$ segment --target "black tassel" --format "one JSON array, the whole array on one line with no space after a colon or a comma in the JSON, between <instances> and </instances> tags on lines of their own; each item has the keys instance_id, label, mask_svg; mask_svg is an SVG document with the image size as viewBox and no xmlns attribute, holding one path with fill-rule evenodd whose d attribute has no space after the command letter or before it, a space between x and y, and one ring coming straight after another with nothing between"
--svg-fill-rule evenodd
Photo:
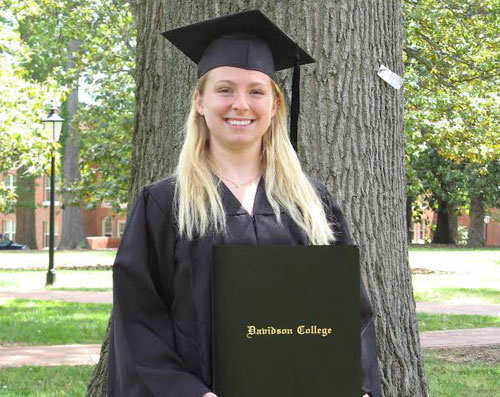
<instances>
[{"instance_id":1,"label":"black tassel","mask_svg":"<svg viewBox=\"0 0 500 397\"><path fill-rule=\"evenodd\" d=\"M290 138L292 145L296 152L298 148L297 144L298 138L298 120L300 109L300 72L299 55L297 50L295 57L295 62L293 71L292 86L291 110L290 127Z\"/></svg>"}]
</instances>

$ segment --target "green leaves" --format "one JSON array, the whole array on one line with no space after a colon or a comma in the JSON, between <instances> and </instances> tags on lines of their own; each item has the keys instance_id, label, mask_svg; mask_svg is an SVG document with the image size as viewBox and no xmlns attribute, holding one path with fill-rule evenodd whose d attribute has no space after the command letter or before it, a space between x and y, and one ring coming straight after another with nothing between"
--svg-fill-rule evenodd
<instances>
[{"instance_id":1,"label":"green leaves","mask_svg":"<svg viewBox=\"0 0 500 397\"><path fill-rule=\"evenodd\" d=\"M406 89L405 94L406 105L405 128L407 147L407 159L408 191L413 194L424 194L431 203L437 198L445 198L464 206L468 195L490 191L488 198L490 206L500 202L500 174L492 175L491 171L500 160L500 132L498 128L500 116L500 53L498 49L500 42L500 3L494 0L479 1L471 0L425 0L404 2L405 41L404 45Z\"/></svg>"},{"instance_id":2,"label":"green leaves","mask_svg":"<svg viewBox=\"0 0 500 397\"><path fill-rule=\"evenodd\" d=\"M44 131L40 121L44 116L46 100L54 82L48 81L44 84L39 84L26 78L25 70L21 65L25 56L29 51L23 46L15 29L4 22L0 27L0 48L9 50L0 52L0 61L2 65L0 69L0 84L2 88L0 92L0 129L1 133L0 146L0 173L13 168L24 167L34 174L40 174L45 170L49 161L48 153L53 145Z\"/></svg>"},{"instance_id":3,"label":"green leaves","mask_svg":"<svg viewBox=\"0 0 500 397\"><path fill-rule=\"evenodd\" d=\"M38 174L48 167L50 148L60 151L60 146L49 143L39 120L46 116L48 99L53 99L53 92L58 94L60 104L77 75L86 81L87 94L91 97L91 104L80 104L79 112L73 121L73 126L79 130L81 135L80 161L82 173L82 182L69 188L75 197L83 197L85 206L93 208L104 200L110 201L115 209L119 210L121 202L127 202L134 101L134 74L135 29L128 3L124 0L73 1L67 0L5 0L0 9L0 54L3 66L0 72L0 81L2 88L0 95L0 125L2 137L0 144L0 171L24 166L31 172ZM72 70L66 70L67 46L71 40L79 40L81 45Z\"/></svg>"}]
</instances>

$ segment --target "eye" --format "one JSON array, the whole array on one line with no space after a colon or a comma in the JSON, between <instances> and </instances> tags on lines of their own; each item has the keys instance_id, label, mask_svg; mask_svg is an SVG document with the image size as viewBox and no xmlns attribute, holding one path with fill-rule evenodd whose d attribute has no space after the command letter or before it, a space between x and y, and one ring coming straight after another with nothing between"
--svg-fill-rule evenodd
<instances>
[{"instance_id":1,"label":"eye","mask_svg":"<svg viewBox=\"0 0 500 397\"><path fill-rule=\"evenodd\" d=\"M251 91L251 94L254 95L264 95L265 93L265 92L259 89L255 89Z\"/></svg>"},{"instance_id":2,"label":"eye","mask_svg":"<svg viewBox=\"0 0 500 397\"><path fill-rule=\"evenodd\" d=\"M221 87L217 89L217 93L219 93L226 94L231 92L230 88L226 87Z\"/></svg>"}]
</instances>

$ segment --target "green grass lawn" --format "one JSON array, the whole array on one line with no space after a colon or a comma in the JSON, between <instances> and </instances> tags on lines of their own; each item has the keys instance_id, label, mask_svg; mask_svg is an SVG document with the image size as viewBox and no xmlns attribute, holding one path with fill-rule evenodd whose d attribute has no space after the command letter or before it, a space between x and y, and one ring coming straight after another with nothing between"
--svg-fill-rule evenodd
<instances>
[{"instance_id":1,"label":"green grass lawn","mask_svg":"<svg viewBox=\"0 0 500 397\"><path fill-rule=\"evenodd\" d=\"M108 304L87 304L70 302L31 300L5 299L0 302L0 344L52 345L57 344L92 344L102 343L108 323L112 305Z\"/></svg>"},{"instance_id":2,"label":"green grass lawn","mask_svg":"<svg viewBox=\"0 0 500 397\"><path fill-rule=\"evenodd\" d=\"M467 360L464 362L455 362L453 354L446 354L447 357L440 357L441 352L429 351L424 351L425 366L430 388L430 395L434 397L492 397L499 394L500 386L500 366L498 360L498 350L492 354L496 354L496 360L489 362L483 359ZM474 351L470 350L468 354L473 355Z\"/></svg>"},{"instance_id":3,"label":"green grass lawn","mask_svg":"<svg viewBox=\"0 0 500 397\"><path fill-rule=\"evenodd\" d=\"M54 256L55 267L62 266L85 266L108 265L112 265L116 254L116 249L108 249L104 250L66 250L60 251L56 250ZM25 250L14 251L0 251L0 268L9 269L19 267L26 268L30 267L39 268L46 268L48 265L48 250Z\"/></svg>"},{"instance_id":4,"label":"green grass lawn","mask_svg":"<svg viewBox=\"0 0 500 397\"><path fill-rule=\"evenodd\" d=\"M70 291L90 292L111 292L113 288L88 288L84 287L74 288L56 288L48 287L47 290L52 291L67 291L72 292Z\"/></svg>"},{"instance_id":5,"label":"green grass lawn","mask_svg":"<svg viewBox=\"0 0 500 397\"><path fill-rule=\"evenodd\" d=\"M106 289L109 290L112 288L112 270L56 270L56 281L52 289L58 289L65 288L69 289L92 288ZM45 289L46 271L0 271L0 288L17 289Z\"/></svg>"},{"instance_id":6,"label":"green grass lawn","mask_svg":"<svg viewBox=\"0 0 500 397\"><path fill-rule=\"evenodd\" d=\"M455 360L440 357L439 352L429 351L424 351L425 366L430 387L430 395L437 397L492 397L497 394L500 387L500 366L496 363L480 362L472 360L467 362L454 362ZM55 367L28 367L0 369L0 396L71 397L84 395L87 383L93 371L93 366L59 366Z\"/></svg>"},{"instance_id":7,"label":"green grass lawn","mask_svg":"<svg viewBox=\"0 0 500 397\"><path fill-rule=\"evenodd\" d=\"M475 328L496 327L500 327L500 317L472 315L450 314L428 313L417 313L417 318L419 326L419 331L423 332L424 331L448 330L457 329Z\"/></svg>"},{"instance_id":8,"label":"green grass lawn","mask_svg":"<svg viewBox=\"0 0 500 397\"><path fill-rule=\"evenodd\" d=\"M449 287L445 288L440 288L430 289L414 293L415 301L438 302L455 302L475 304L480 303L500 304L500 290L492 288L454 288Z\"/></svg>"},{"instance_id":9,"label":"green grass lawn","mask_svg":"<svg viewBox=\"0 0 500 397\"><path fill-rule=\"evenodd\" d=\"M0 396L5 396L56 397L80 397L84 395L88 381L92 374L93 366L66 366L40 367L24 366L26 367L1 369L0 372Z\"/></svg>"}]
</instances>

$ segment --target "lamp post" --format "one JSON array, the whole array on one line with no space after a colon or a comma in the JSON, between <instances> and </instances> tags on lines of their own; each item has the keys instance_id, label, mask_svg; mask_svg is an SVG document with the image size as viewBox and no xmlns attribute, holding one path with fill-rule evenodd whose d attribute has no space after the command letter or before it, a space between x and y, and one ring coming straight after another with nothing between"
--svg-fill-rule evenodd
<instances>
[{"instance_id":1,"label":"lamp post","mask_svg":"<svg viewBox=\"0 0 500 397\"><path fill-rule=\"evenodd\" d=\"M55 203L55 154L53 149L51 149L51 165L50 188L50 214L49 237L49 263L46 281L46 286L52 285L55 281L54 258L54 226L55 222L54 218L55 210L54 211ZM43 122L47 132L52 135L52 141L55 142L59 141L63 120L57 113L57 109L53 101L51 101L49 115L41 122Z\"/></svg>"}]
</instances>

